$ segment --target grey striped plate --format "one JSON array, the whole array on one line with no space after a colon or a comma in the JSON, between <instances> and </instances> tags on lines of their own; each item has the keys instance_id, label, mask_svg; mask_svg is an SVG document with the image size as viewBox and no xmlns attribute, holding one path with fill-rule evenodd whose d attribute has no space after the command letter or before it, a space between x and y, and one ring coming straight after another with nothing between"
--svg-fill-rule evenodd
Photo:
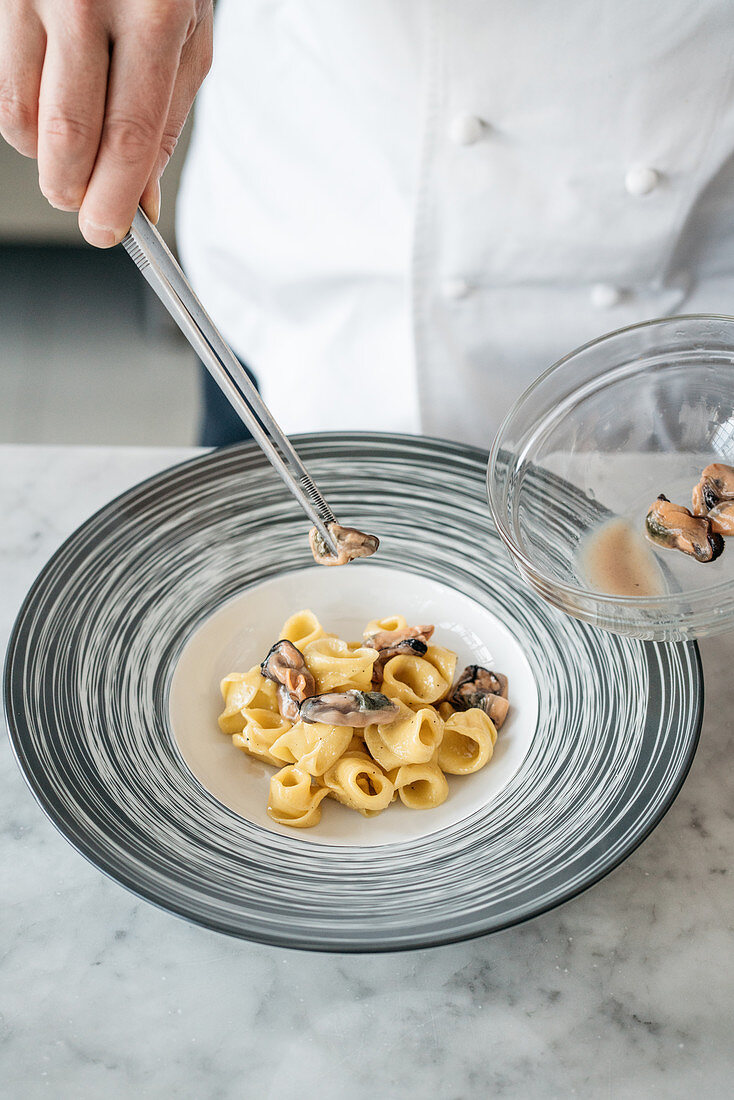
<instances>
[{"instance_id":1,"label":"grey striped plate","mask_svg":"<svg viewBox=\"0 0 734 1100\"><path fill-rule=\"evenodd\" d=\"M680 789L696 749L704 689L695 644L654 645L599 632L549 607L519 580L492 527L484 494L486 455L469 447L415 437L337 434L299 437L297 446L339 518L381 535L380 566L437 582L473 601L508 630L525 656L537 689L537 717L523 758L503 786L459 820L387 843L331 844L275 831L219 802L191 773L178 750L169 719L169 693L177 664L189 641L226 603L247 589L311 565L303 516L254 446L231 448L195 459L144 482L100 510L67 541L45 567L25 601L12 634L5 673L6 709L14 751L27 781L45 812L79 851L118 882L165 909L219 931L284 946L339 951L397 950L446 943L507 927L569 899L620 863L658 823Z\"/></svg>"}]
</instances>

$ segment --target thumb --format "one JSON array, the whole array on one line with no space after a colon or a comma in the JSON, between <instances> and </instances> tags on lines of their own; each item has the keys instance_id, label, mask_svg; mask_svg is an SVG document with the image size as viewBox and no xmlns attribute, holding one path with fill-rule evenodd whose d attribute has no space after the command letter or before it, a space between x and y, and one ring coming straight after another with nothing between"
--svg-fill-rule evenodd
<instances>
[{"instance_id":1,"label":"thumb","mask_svg":"<svg viewBox=\"0 0 734 1100\"><path fill-rule=\"evenodd\" d=\"M155 178L151 177L148 181L140 200L140 204L150 220L153 224L157 224L160 215L161 199L161 190L159 178L156 176Z\"/></svg>"}]
</instances>

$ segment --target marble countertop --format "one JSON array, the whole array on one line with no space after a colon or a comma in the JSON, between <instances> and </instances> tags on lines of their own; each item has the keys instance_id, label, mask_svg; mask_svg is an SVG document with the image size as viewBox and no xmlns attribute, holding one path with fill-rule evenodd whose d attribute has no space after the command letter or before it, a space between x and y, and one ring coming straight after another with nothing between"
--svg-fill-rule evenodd
<instances>
[{"instance_id":1,"label":"marble countertop","mask_svg":"<svg viewBox=\"0 0 734 1100\"><path fill-rule=\"evenodd\" d=\"M616 871L568 904L519 927L469 943L412 953L375 956L325 956L247 944L189 925L133 897L82 859L45 818L24 784L5 737L0 748L2 887L0 977L0 1090L10 1100L153 1097L206 1100L338 1100L521 1098L729 1098L732 1094L734 1050L731 1039L734 961L734 769L730 761L734 697L734 635L701 643L708 696L700 748L681 795L653 835ZM24 593L49 555L80 522L120 490L194 452L185 449L0 447L0 642L3 648Z\"/></svg>"}]
</instances>

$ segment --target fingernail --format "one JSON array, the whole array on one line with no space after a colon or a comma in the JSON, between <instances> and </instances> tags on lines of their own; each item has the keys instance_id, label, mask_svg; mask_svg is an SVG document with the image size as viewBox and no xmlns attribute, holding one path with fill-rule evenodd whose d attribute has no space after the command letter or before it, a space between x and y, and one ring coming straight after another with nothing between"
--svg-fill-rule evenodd
<instances>
[{"instance_id":1,"label":"fingernail","mask_svg":"<svg viewBox=\"0 0 734 1100\"><path fill-rule=\"evenodd\" d=\"M117 244L125 236L125 231L118 231L107 226L100 225L85 218L80 220L80 228L85 239L91 244L97 247L108 248Z\"/></svg>"},{"instance_id":2,"label":"fingernail","mask_svg":"<svg viewBox=\"0 0 734 1100\"><path fill-rule=\"evenodd\" d=\"M78 211L80 209L83 195L78 197L74 195L64 193L60 191L55 191L41 184L41 191L44 196L50 205L55 209L66 212Z\"/></svg>"},{"instance_id":3,"label":"fingernail","mask_svg":"<svg viewBox=\"0 0 734 1100\"><path fill-rule=\"evenodd\" d=\"M151 221L155 224L158 222L160 214L161 198L161 192L160 181L157 179L152 195L148 204L148 215Z\"/></svg>"},{"instance_id":4,"label":"fingernail","mask_svg":"<svg viewBox=\"0 0 734 1100\"><path fill-rule=\"evenodd\" d=\"M161 191L160 180L156 180L153 203L154 207L154 215L153 219L154 223L157 223L160 215L161 201Z\"/></svg>"}]
</instances>

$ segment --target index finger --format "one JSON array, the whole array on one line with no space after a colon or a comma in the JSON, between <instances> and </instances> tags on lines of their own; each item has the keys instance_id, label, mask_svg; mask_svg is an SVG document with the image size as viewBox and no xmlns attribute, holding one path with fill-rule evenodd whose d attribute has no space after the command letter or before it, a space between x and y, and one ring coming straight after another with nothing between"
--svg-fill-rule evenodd
<instances>
[{"instance_id":1,"label":"index finger","mask_svg":"<svg viewBox=\"0 0 734 1100\"><path fill-rule=\"evenodd\" d=\"M119 242L129 229L140 198L158 156L162 134L167 117L184 37L151 43L138 35L127 35L115 41L111 55L106 110L98 152L79 214L79 224L84 236L91 244L106 248Z\"/></svg>"},{"instance_id":2,"label":"index finger","mask_svg":"<svg viewBox=\"0 0 734 1100\"><path fill-rule=\"evenodd\" d=\"M109 59L107 38L99 25L93 24L86 28L83 36L72 37L60 21L56 25L50 24L47 30L47 43L38 103L38 143L37 154L40 186L43 193L53 205L63 209L79 209L98 149L104 113Z\"/></svg>"}]
</instances>

